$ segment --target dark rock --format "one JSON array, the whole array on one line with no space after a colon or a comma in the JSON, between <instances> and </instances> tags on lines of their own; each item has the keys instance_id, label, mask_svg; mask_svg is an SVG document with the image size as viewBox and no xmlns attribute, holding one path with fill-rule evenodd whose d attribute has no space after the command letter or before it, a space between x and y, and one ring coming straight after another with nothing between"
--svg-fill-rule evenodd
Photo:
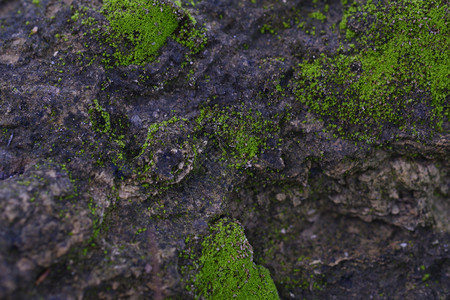
<instances>
[{"instance_id":1,"label":"dark rock","mask_svg":"<svg viewBox=\"0 0 450 300\"><path fill-rule=\"evenodd\" d=\"M448 120L444 116L441 129L432 126L431 92L418 85L411 89L416 102L400 110L410 126L383 123L378 133L363 141L354 135L362 126L340 126L348 121L314 113L299 99L299 65L305 58L317 62L322 55L350 55L359 49L338 29L344 9L340 1L268 1L206 0L194 3L183 1L182 7L197 20L196 30L205 29L208 42L198 53L177 42L178 29L160 50L159 56L144 66L113 66L102 63L103 53L112 54L114 49L103 43L105 18L99 11L103 1L72 0L10 1L0 1L0 299L137 299L188 298L184 268L199 266L184 256L188 250L199 254L210 224L224 217L239 220L254 251L253 260L269 269L282 299L443 299L449 295L450 193ZM377 19L360 12L347 20L348 29L363 35ZM366 71L361 61L353 61L348 69L356 77ZM324 20L309 17L312 12L322 12ZM190 18L180 10L180 23ZM330 90L323 89L323 97L329 96Z\"/></svg>"}]
</instances>

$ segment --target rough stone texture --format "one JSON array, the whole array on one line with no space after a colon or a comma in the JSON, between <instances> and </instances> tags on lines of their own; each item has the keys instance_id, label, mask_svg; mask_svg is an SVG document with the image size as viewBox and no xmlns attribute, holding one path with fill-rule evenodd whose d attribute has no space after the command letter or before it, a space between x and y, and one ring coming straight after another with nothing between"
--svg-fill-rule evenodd
<instances>
[{"instance_id":1,"label":"rough stone texture","mask_svg":"<svg viewBox=\"0 0 450 300\"><path fill-rule=\"evenodd\" d=\"M185 248L187 236L199 243L208 231L208 224L225 215L240 221L253 248L255 262L269 268L282 299L445 299L450 295L449 140L447 119L441 133L428 128L431 137L420 139L405 133L372 145L341 138L324 131L325 121L310 112L296 100L289 86L294 77L294 68L304 56L335 51L342 38L329 27L342 19L341 1L330 1L326 22L310 20L306 27L316 26L317 35L311 35L293 25L284 29L282 22L287 17L306 17L315 9L312 1L201 1L194 7L183 4L207 30L208 44L199 54L185 58L189 51L169 38L158 60L140 69L134 66L108 69L93 57L101 55L99 41L85 34L87 27L70 19L76 10L87 5L87 16L105 22L97 11L102 1L41 0L38 6L27 0L0 1L0 299L157 299L163 297L186 299L179 256ZM235 158L223 154L228 148L220 137L212 138L215 128L211 123L200 129L196 120L202 107L216 105L239 111L256 111L276 124L261 152L240 168L230 167ZM278 36L261 32L262 25L277 24ZM149 126L160 124L144 150ZM108 112L111 122L108 131L103 113ZM277 91L278 82L285 92ZM101 107L96 110L94 98ZM326 3L318 1L319 9ZM360 28L357 22L349 26Z\"/></svg>"}]
</instances>

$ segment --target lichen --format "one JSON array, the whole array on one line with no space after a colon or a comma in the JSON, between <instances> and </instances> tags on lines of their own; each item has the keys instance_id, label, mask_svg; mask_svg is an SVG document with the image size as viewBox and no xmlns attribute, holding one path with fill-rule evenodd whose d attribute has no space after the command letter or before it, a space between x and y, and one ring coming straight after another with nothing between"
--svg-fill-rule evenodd
<instances>
[{"instance_id":1,"label":"lichen","mask_svg":"<svg viewBox=\"0 0 450 300\"><path fill-rule=\"evenodd\" d=\"M268 270L262 266L256 265L253 261L253 250L247 239L241 226L236 221L230 221L225 218L210 227L210 235L203 240L201 255L198 259L199 270L195 278L191 283L193 293L195 298L210 299L279 299L275 285Z\"/></svg>"}]
</instances>

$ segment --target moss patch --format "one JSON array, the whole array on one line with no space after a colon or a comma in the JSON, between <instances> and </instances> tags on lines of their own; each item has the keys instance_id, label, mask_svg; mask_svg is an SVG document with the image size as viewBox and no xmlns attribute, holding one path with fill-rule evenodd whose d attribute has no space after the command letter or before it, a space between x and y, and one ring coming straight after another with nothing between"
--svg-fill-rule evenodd
<instances>
[{"instance_id":1,"label":"moss patch","mask_svg":"<svg viewBox=\"0 0 450 300\"><path fill-rule=\"evenodd\" d=\"M89 114L91 123L94 130L107 136L108 136L109 140L118 146L123 151L125 147L125 136L124 134L128 126L128 121L124 118L116 117L112 119L110 115L104 107L102 107L97 99L93 99L93 102L89 109ZM123 153L119 153L116 157L120 160L124 158Z\"/></svg>"},{"instance_id":2,"label":"moss patch","mask_svg":"<svg viewBox=\"0 0 450 300\"><path fill-rule=\"evenodd\" d=\"M154 59L160 47L165 43L167 38L173 33L178 26L178 21L173 7L156 1L134 0L105 0L103 6L103 12L109 22L110 28L109 36L107 40L116 50L113 55L116 60L118 65L128 65L130 64L141 65ZM119 44L116 44L117 41L123 41Z\"/></svg>"},{"instance_id":3,"label":"moss patch","mask_svg":"<svg viewBox=\"0 0 450 300\"><path fill-rule=\"evenodd\" d=\"M245 236L243 228L236 222L224 219L210 227L210 235L203 240L201 255L198 260L200 268L198 273L192 283L195 298L210 299L279 299L277 291L269 272L266 268L255 264L253 261L253 250Z\"/></svg>"},{"instance_id":4,"label":"moss patch","mask_svg":"<svg viewBox=\"0 0 450 300\"><path fill-rule=\"evenodd\" d=\"M272 135L275 126L273 121L264 118L260 112L251 110L243 111L236 110L230 107L226 108L220 108L216 106L202 108L199 116L196 121L199 128L205 129L209 138L213 139L222 150L222 158L231 160L230 166L238 168L245 165L258 156L259 153L267 146L266 142Z\"/></svg>"},{"instance_id":5,"label":"moss patch","mask_svg":"<svg viewBox=\"0 0 450 300\"><path fill-rule=\"evenodd\" d=\"M319 20L323 22L326 20L326 16L319 11L314 11L316 12L313 12L308 15L310 18Z\"/></svg>"},{"instance_id":6,"label":"moss patch","mask_svg":"<svg viewBox=\"0 0 450 300\"><path fill-rule=\"evenodd\" d=\"M187 48L185 55L186 60L190 59L205 47L207 41L206 29L200 26L189 12L169 1L151 0L104 0L103 5L99 11L82 6L72 6L72 15L67 21L74 24L73 30L83 32L85 49L77 52L80 64L90 66L100 58L103 65L107 68L132 65L143 66L154 61L159 55L160 49L166 44L168 37Z\"/></svg>"},{"instance_id":7,"label":"moss patch","mask_svg":"<svg viewBox=\"0 0 450 300\"><path fill-rule=\"evenodd\" d=\"M343 53L333 56L324 55L306 60L298 66L296 97L312 111L329 118L332 127L352 137L371 142L378 137L387 125L392 124L403 130L414 131L419 122L426 123L437 130L441 130L444 117L448 115L448 88L450 84L450 52L449 48L450 26L448 26L448 7L444 1L387 1L384 5L368 2L363 5L354 2L347 5L340 28L346 39L351 40L350 49L340 48ZM416 117L422 114L427 114L420 120Z\"/></svg>"}]
</instances>

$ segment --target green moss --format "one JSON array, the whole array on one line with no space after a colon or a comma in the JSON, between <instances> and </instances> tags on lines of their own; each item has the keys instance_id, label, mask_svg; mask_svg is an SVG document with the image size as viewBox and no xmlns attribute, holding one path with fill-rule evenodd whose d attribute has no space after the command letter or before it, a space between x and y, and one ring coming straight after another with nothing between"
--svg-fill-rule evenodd
<instances>
[{"instance_id":1,"label":"green moss","mask_svg":"<svg viewBox=\"0 0 450 300\"><path fill-rule=\"evenodd\" d=\"M269 33L273 35L277 35L277 33L276 29L271 26L273 25L267 24L263 24L263 25L260 29L260 31L262 34Z\"/></svg>"},{"instance_id":2,"label":"green moss","mask_svg":"<svg viewBox=\"0 0 450 300\"><path fill-rule=\"evenodd\" d=\"M117 66L137 65L142 66L155 60L159 53L160 49L166 42L169 37L189 49L185 59L190 59L190 55L196 54L204 48L207 42L206 29L196 25L196 20L188 11L168 1L162 0L105 0L100 11L105 17L106 21L95 18L98 14L86 7L78 9L72 8L72 16L68 21L76 24L86 37L85 47L89 48L94 38L100 45L100 51L91 57L79 57L80 63L90 65L99 59L108 69Z\"/></svg>"},{"instance_id":3,"label":"green moss","mask_svg":"<svg viewBox=\"0 0 450 300\"><path fill-rule=\"evenodd\" d=\"M196 298L211 299L279 299L275 285L271 279L269 271L264 267L257 265L253 262L253 250L246 237L243 229L238 223L225 219L210 227L211 235L205 238L202 244L202 251L198 262L200 267L199 271L193 283L194 287L194 294Z\"/></svg>"},{"instance_id":4,"label":"green moss","mask_svg":"<svg viewBox=\"0 0 450 300\"><path fill-rule=\"evenodd\" d=\"M173 33L178 26L178 21L173 7L156 1L134 0L105 0L103 6L103 12L109 22L110 30L107 40L112 46L116 47L116 51L113 55L116 60L118 65L127 65L132 64L141 65L153 60L161 46L165 43L167 38Z\"/></svg>"},{"instance_id":5,"label":"green moss","mask_svg":"<svg viewBox=\"0 0 450 300\"><path fill-rule=\"evenodd\" d=\"M175 38L176 41L190 50L192 54L199 53L205 46L207 41L206 34L206 28L198 29L193 26L194 23L191 23L180 26L179 32Z\"/></svg>"},{"instance_id":6,"label":"green moss","mask_svg":"<svg viewBox=\"0 0 450 300\"><path fill-rule=\"evenodd\" d=\"M274 125L272 121L264 118L260 112L249 110L244 112L230 108L206 107L201 109L200 115L196 121L199 128L207 129L209 133L208 137L216 141L218 146L222 149L222 155L224 159L231 159L233 162L229 165L238 168L247 164L259 154L266 145L267 139L271 137L271 134L274 130Z\"/></svg>"},{"instance_id":7,"label":"green moss","mask_svg":"<svg viewBox=\"0 0 450 300\"><path fill-rule=\"evenodd\" d=\"M116 127L123 127L121 123L123 122L120 119L114 120L120 125L112 127L112 123L110 115L99 103L97 99L93 99L93 104L88 111L90 116L91 123L94 129L98 132L108 135L109 139L115 142L119 147L124 148L125 146L124 139L124 135L119 133L121 131Z\"/></svg>"},{"instance_id":8,"label":"green moss","mask_svg":"<svg viewBox=\"0 0 450 300\"><path fill-rule=\"evenodd\" d=\"M319 11L317 11L312 13L311 13L308 15L310 18L319 20L323 22L326 20L326 16Z\"/></svg>"},{"instance_id":9,"label":"green moss","mask_svg":"<svg viewBox=\"0 0 450 300\"><path fill-rule=\"evenodd\" d=\"M116 164L123 160L125 157L125 147L126 145L125 140L125 136L126 128L128 125L127 121L122 117L111 118L110 114L106 110L105 108L101 106L97 99L94 99L92 104L89 109L89 115L92 128L97 132L102 134L106 136L111 143L112 149L116 149L115 154L113 157L112 161ZM104 162L99 161L100 165Z\"/></svg>"},{"instance_id":10,"label":"green moss","mask_svg":"<svg viewBox=\"0 0 450 300\"><path fill-rule=\"evenodd\" d=\"M341 32L341 33L346 32L346 38L350 38L354 36L353 32L349 30L347 30L347 23L349 18L357 13L359 7L357 2L352 2L352 4L350 5L344 10L341 22L339 24L339 28ZM345 7L347 5L347 1L342 1L342 3Z\"/></svg>"},{"instance_id":11,"label":"green moss","mask_svg":"<svg viewBox=\"0 0 450 300\"><path fill-rule=\"evenodd\" d=\"M413 110L416 104L424 104L430 106L429 113L430 125L437 130L441 130L444 116L448 116L448 88L450 84L450 55L449 46L450 28L448 24L448 8L443 1L389 1L383 6L376 6L369 1L364 5L360 5L355 2L349 5L340 25L340 30L346 32L346 38L352 38L359 50L333 56L323 56L310 60L305 60L299 67L296 95L299 100L308 106L310 110L324 116L328 116L334 128L341 132L347 131L348 127L356 125L357 129L350 133L351 137L371 141L380 134L386 125L395 124L399 129L413 128L418 124ZM348 19L360 16L360 24L370 24L369 28L362 33L352 31L347 25ZM374 18L370 23L369 15Z\"/></svg>"},{"instance_id":12,"label":"green moss","mask_svg":"<svg viewBox=\"0 0 450 300\"><path fill-rule=\"evenodd\" d=\"M137 175L142 184L146 184L146 181L157 182L151 187L162 190L167 188L152 171L155 165L156 151L171 146L189 151L189 163L195 164L197 152L197 148L188 135L188 138L172 140L173 132L181 132L187 135L187 130L184 126L189 126L188 119L180 118L175 116L167 120L156 123L150 124L147 129L147 133L146 137L139 141L137 136L130 137L128 128L129 124L129 119L125 116L120 114L116 115L110 115L105 107L102 106L97 99L94 99L89 111L90 120L93 130L101 135L97 142L102 143L107 142L108 146L100 153L97 159L97 164L102 166L107 162L115 168L117 175L123 176L122 171L124 168L129 172ZM126 146L134 142L141 147L136 147L132 150ZM184 171L179 169L175 169L172 175L176 175ZM167 184L174 181L167 180ZM81 149L80 154L85 152Z\"/></svg>"},{"instance_id":13,"label":"green moss","mask_svg":"<svg viewBox=\"0 0 450 300\"><path fill-rule=\"evenodd\" d=\"M427 273L423 275L422 280L423 282L427 281L430 277L431 275L428 273Z\"/></svg>"},{"instance_id":14,"label":"green moss","mask_svg":"<svg viewBox=\"0 0 450 300\"><path fill-rule=\"evenodd\" d=\"M147 132L147 136L145 141L141 149L139 156L143 155L146 150L149 146L155 142L155 134L161 129L168 126L168 125L178 123L176 122L182 121L186 122L188 120L186 119L181 119L177 117L172 117L171 119L158 123L154 123L149 126ZM180 124L180 128L184 125Z\"/></svg>"},{"instance_id":15,"label":"green moss","mask_svg":"<svg viewBox=\"0 0 450 300\"><path fill-rule=\"evenodd\" d=\"M77 11L71 16L71 20L75 22L78 21L79 17L80 19L80 15L79 11Z\"/></svg>"},{"instance_id":16,"label":"green moss","mask_svg":"<svg viewBox=\"0 0 450 300\"><path fill-rule=\"evenodd\" d=\"M111 129L110 115L109 114L99 103L97 99L93 99L93 106L89 109L89 113L91 117L91 123L95 129L103 133L110 133ZM93 117L94 112L98 113L100 116L101 122L97 122Z\"/></svg>"}]
</instances>

